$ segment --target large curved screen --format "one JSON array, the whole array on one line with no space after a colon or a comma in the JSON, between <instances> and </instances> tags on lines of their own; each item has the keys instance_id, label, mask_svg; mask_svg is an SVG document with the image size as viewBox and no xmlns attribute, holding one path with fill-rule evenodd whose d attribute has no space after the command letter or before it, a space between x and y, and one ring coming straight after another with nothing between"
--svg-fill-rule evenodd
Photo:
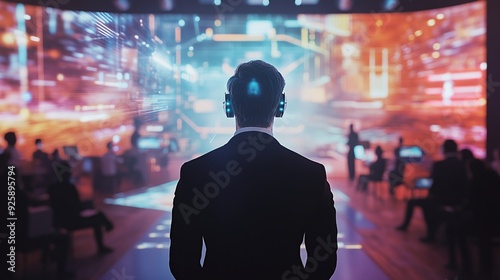
<instances>
[{"instance_id":1,"label":"large curved screen","mask_svg":"<svg viewBox=\"0 0 500 280\"><path fill-rule=\"evenodd\" d=\"M306 15L246 15L226 13L219 15L136 15L65 11L0 2L0 132L14 130L18 135L18 145L25 159L29 160L34 149L34 139L43 138L47 150L76 145L82 155L102 155L107 141L114 140L122 150L129 145L128 137L133 133L133 118L141 121L141 133L149 146L171 145L174 138L179 151L191 156L205 152L226 142L234 132L234 120L225 117L222 107L226 81L239 63L254 59L262 59L275 65L285 76L288 106L283 119L276 119L275 134L281 143L309 156L341 156L345 154L347 127L352 123L363 141L392 150L401 135L405 145L421 146L428 155L437 156L443 139L453 138L462 146L471 148L478 157L484 155L486 89L485 2L478 2L442 9L409 13Z\"/></svg>"}]
</instances>

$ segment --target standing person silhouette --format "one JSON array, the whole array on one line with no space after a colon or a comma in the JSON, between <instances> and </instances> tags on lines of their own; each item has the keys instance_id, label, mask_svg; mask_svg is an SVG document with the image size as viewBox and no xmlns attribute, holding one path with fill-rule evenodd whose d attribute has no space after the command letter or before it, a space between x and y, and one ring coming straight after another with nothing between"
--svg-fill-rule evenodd
<instances>
[{"instance_id":1,"label":"standing person silhouette","mask_svg":"<svg viewBox=\"0 0 500 280\"><path fill-rule=\"evenodd\" d=\"M176 188L172 216L170 258L170 269L176 279L236 279L240 280L253 279L329 279L336 269L337 253L337 227L333 196L328 183L324 166L308 159L282 146L273 136L273 118L282 116L285 108L284 79L275 67L263 61L257 60L241 64L237 68L234 75L228 80L225 107L227 117L236 116L236 132L227 144L182 165L178 184ZM305 267L301 260L300 247L304 240L308 257ZM203 240L206 245L206 255L204 262L200 264Z\"/></svg>"},{"instance_id":2,"label":"standing person silhouette","mask_svg":"<svg viewBox=\"0 0 500 280\"><path fill-rule=\"evenodd\" d=\"M354 131L354 125L350 123L349 129L348 140L347 144L349 148L348 154L347 157L348 169L348 173L350 181L353 181L355 177L355 155L354 150L355 146L359 144L359 139L358 135L359 134Z\"/></svg>"},{"instance_id":3,"label":"standing person silhouette","mask_svg":"<svg viewBox=\"0 0 500 280\"><path fill-rule=\"evenodd\" d=\"M404 174L406 163L406 161L400 156L401 147L403 147L403 137L399 137L398 145L394 150L394 164L393 168L389 171L388 177L389 185L389 191L391 195L395 195L395 188L400 185L404 184Z\"/></svg>"}]
</instances>

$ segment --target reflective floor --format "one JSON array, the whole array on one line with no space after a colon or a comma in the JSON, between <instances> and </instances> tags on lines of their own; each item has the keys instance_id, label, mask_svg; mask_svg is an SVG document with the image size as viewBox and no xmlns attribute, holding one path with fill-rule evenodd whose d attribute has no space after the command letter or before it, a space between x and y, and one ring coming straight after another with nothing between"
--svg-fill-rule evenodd
<instances>
[{"instance_id":1,"label":"reflective floor","mask_svg":"<svg viewBox=\"0 0 500 280\"><path fill-rule=\"evenodd\" d=\"M174 279L169 270L169 239L173 193L176 185L176 181L142 190L128 193L120 193L106 200L106 203L134 207L155 209L165 211L163 215L132 248L101 277L102 280L163 279ZM337 220L339 232L338 237L339 244L337 269L332 279L371 279L378 280L389 279L385 273L370 258L364 251L361 244L362 238L356 231L362 229L372 229L376 227L362 215L348 204L350 198L339 190L333 189L337 212ZM302 247L301 255L304 262L306 258L305 247ZM356 266L363 269L351 269Z\"/></svg>"}]
</instances>

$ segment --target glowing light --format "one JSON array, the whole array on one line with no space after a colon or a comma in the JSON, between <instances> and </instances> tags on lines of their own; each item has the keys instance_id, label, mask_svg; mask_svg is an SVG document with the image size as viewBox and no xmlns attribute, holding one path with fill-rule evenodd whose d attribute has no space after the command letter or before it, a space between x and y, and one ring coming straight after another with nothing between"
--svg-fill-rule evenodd
<instances>
[{"instance_id":1,"label":"glowing light","mask_svg":"<svg viewBox=\"0 0 500 280\"><path fill-rule=\"evenodd\" d=\"M475 72L470 72L452 73L451 75L451 79L455 81L456 80L464 80L481 79L483 74L479 71L473 71ZM428 76L428 81L433 82L439 82L447 80L447 75L445 74L439 74L437 75L432 75Z\"/></svg>"},{"instance_id":2,"label":"glowing light","mask_svg":"<svg viewBox=\"0 0 500 280\"><path fill-rule=\"evenodd\" d=\"M28 102L32 100L32 96L30 92L24 92L22 95L22 100L26 102Z\"/></svg>"},{"instance_id":3,"label":"glowing light","mask_svg":"<svg viewBox=\"0 0 500 280\"><path fill-rule=\"evenodd\" d=\"M2 41L5 45L10 46L14 45L15 43L15 36L11 33L4 33L2 36Z\"/></svg>"},{"instance_id":4,"label":"glowing light","mask_svg":"<svg viewBox=\"0 0 500 280\"><path fill-rule=\"evenodd\" d=\"M432 57L436 59L440 57L440 53L436 51L432 53Z\"/></svg>"},{"instance_id":5,"label":"glowing light","mask_svg":"<svg viewBox=\"0 0 500 280\"><path fill-rule=\"evenodd\" d=\"M439 132L441 128L441 127L440 125L436 125L434 124L430 126L430 130L433 132Z\"/></svg>"},{"instance_id":6,"label":"glowing light","mask_svg":"<svg viewBox=\"0 0 500 280\"><path fill-rule=\"evenodd\" d=\"M422 35L423 33L423 31L421 30L417 30L416 32L415 30L415 34L414 32L415 36L417 36L418 37Z\"/></svg>"},{"instance_id":7,"label":"glowing light","mask_svg":"<svg viewBox=\"0 0 500 280\"><path fill-rule=\"evenodd\" d=\"M185 27L185 21L182 19L181 18L178 22L179 26L183 27L184 25Z\"/></svg>"},{"instance_id":8,"label":"glowing light","mask_svg":"<svg viewBox=\"0 0 500 280\"><path fill-rule=\"evenodd\" d=\"M22 108L19 113L20 117L25 118L23 119L28 119L30 115L30 112L28 108Z\"/></svg>"},{"instance_id":9,"label":"glowing light","mask_svg":"<svg viewBox=\"0 0 500 280\"><path fill-rule=\"evenodd\" d=\"M433 45L433 49L435 50L439 50L441 47L442 46L438 43L434 43Z\"/></svg>"},{"instance_id":10,"label":"glowing light","mask_svg":"<svg viewBox=\"0 0 500 280\"><path fill-rule=\"evenodd\" d=\"M27 14L25 14L24 17L25 20L31 20L31 16Z\"/></svg>"},{"instance_id":11,"label":"glowing light","mask_svg":"<svg viewBox=\"0 0 500 280\"><path fill-rule=\"evenodd\" d=\"M380 20L377 20L375 24L376 24L377 27L381 27L383 25L383 21L379 19Z\"/></svg>"},{"instance_id":12,"label":"glowing light","mask_svg":"<svg viewBox=\"0 0 500 280\"><path fill-rule=\"evenodd\" d=\"M445 19L443 18L445 17L444 14L441 13L439 14L435 17L439 20Z\"/></svg>"},{"instance_id":13,"label":"glowing light","mask_svg":"<svg viewBox=\"0 0 500 280\"><path fill-rule=\"evenodd\" d=\"M221 20L217 19L214 21L214 25L218 27L221 26Z\"/></svg>"},{"instance_id":14,"label":"glowing light","mask_svg":"<svg viewBox=\"0 0 500 280\"><path fill-rule=\"evenodd\" d=\"M39 42L40 40L40 38L36 36L30 36L30 40L34 42Z\"/></svg>"},{"instance_id":15,"label":"glowing light","mask_svg":"<svg viewBox=\"0 0 500 280\"><path fill-rule=\"evenodd\" d=\"M200 20L200 17L199 16L195 16L194 20L197 22L201 21Z\"/></svg>"},{"instance_id":16,"label":"glowing light","mask_svg":"<svg viewBox=\"0 0 500 280\"><path fill-rule=\"evenodd\" d=\"M251 95L259 95L260 93L260 86L258 82L253 78L248 85L247 90L248 94Z\"/></svg>"},{"instance_id":17,"label":"glowing light","mask_svg":"<svg viewBox=\"0 0 500 280\"><path fill-rule=\"evenodd\" d=\"M161 125L150 125L146 126L146 131L149 132L162 132L164 129L165 128Z\"/></svg>"},{"instance_id":18,"label":"glowing light","mask_svg":"<svg viewBox=\"0 0 500 280\"><path fill-rule=\"evenodd\" d=\"M296 6L300 6L302 4L302 0L295 0L295 4Z\"/></svg>"},{"instance_id":19,"label":"glowing light","mask_svg":"<svg viewBox=\"0 0 500 280\"><path fill-rule=\"evenodd\" d=\"M137 35L134 36L135 39L139 39L139 36Z\"/></svg>"},{"instance_id":20,"label":"glowing light","mask_svg":"<svg viewBox=\"0 0 500 280\"><path fill-rule=\"evenodd\" d=\"M486 70L487 68L487 63L486 62L482 62L480 65L480 69L482 70Z\"/></svg>"},{"instance_id":21,"label":"glowing light","mask_svg":"<svg viewBox=\"0 0 500 280\"><path fill-rule=\"evenodd\" d=\"M435 25L436 24L436 20L434 19L430 19L427 21L427 25L431 27Z\"/></svg>"},{"instance_id":22,"label":"glowing light","mask_svg":"<svg viewBox=\"0 0 500 280\"><path fill-rule=\"evenodd\" d=\"M351 245L345 245L344 248L347 249L362 249L362 245L358 244L353 244Z\"/></svg>"},{"instance_id":23,"label":"glowing light","mask_svg":"<svg viewBox=\"0 0 500 280\"><path fill-rule=\"evenodd\" d=\"M119 143L121 138L120 137L119 135L114 135L112 139L113 142L115 143Z\"/></svg>"},{"instance_id":24,"label":"glowing light","mask_svg":"<svg viewBox=\"0 0 500 280\"><path fill-rule=\"evenodd\" d=\"M262 3L263 6L268 6L269 4L269 0L263 0Z\"/></svg>"},{"instance_id":25,"label":"glowing light","mask_svg":"<svg viewBox=\"0 0 500 280\"><path fill-rule=\"evenodd\" d=\"M453 88L455 94L463 94L470 95L474 97L478 95L477 94L481 92L482 88L481 86L459 86ZM426 88L425 90L425 94L430 95L441 95L444 88L440 87L438 88Z\"/></svg>"},{"instance_id":26,"label":"glowing light","mask_svg":"<svg viewBox=\"0 0 500 280\"><path fill-rule=\"evenodd\" d=\"M155 238L158 237L158 234L153 232L154 233L150 233L148 236L151 238Z\"/></svg>"},{"instance_id":27,"label":"glowing light","mask_svg":"<svg viewBox=\"0 0 500 280\"><path fill-rule=\"evenodd\" d=\"M211 28L206 28L205 33L208 38L211 38L213 35L213 29Z\"/></svg>"},{"instance_id":28,"label":"glowing light","mask_svg":"<svg viewBox=\"0 0 500 280\"><path fill-rule=\"evenodd\" d=\"M80 118L80 122L87 122L100 120L104 120L109 118L109 115L107 114L93 114L95 115L91 115L85 116Z\"/></svg>"},{"instance_id":29,"label":"glowing light","mask_svg":"<svg viewBox=\"0 0 500 280\"><path fill-rule=\"evenodd\" d=\"M221 5L221 0L214 0L214 5L218 5L217 6Z\"/></svg>"},{"instance_id":30,"label":"glowing light","mask_svg":"<svg viewBox=\"0 0 500 280\"><path fill-rule=\"evenodd\" d=\"M64 79L64 75L61 73L59 73L56 75L56 79L59 81L63 81Z\"/></svg>"}]
</instances>

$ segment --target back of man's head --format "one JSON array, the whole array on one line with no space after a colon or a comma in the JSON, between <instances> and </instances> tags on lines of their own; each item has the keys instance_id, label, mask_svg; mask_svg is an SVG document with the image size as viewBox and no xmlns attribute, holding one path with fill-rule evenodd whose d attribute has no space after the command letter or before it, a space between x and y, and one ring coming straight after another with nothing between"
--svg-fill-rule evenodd
<instances>
[{"instance_id":1,"label":"back of man's head","mask_svg":"<svg viewBox=\"0 0 500 280\"><path fill-rule=\"evenodd\" d=\"M233 109L239 127L247 127L251 126L262 127L269 127L273 122L285 84L285 80L279 71L272 65L260 60L255 60L238 65L234 75L227 81L227 88L231 96Z\"/></svg>"},{"instance_id":2,"label":"back of man's head","mask_svg":"<svg viewBox=\"0 0 500 280\"><path fill-rule=\"evenodd\" d=\"M446 154L450 154L457 153L458 151L458 146L456 142L455 141L451 139L448 139L444 141L443 146L443 153Z\"/></svg>"},{"instance_id":3,"label":"back of man's head","mask_svg":"<svg viewBox=\"0 0 500 280\"><path fill-rule=\"evenodd\" d=\"M11 131L5 133L4 138L6 142L7 142L9 146L15 146L16 142L17 142L17 138L15 132Z\"/></svg>"}]
</instances>

